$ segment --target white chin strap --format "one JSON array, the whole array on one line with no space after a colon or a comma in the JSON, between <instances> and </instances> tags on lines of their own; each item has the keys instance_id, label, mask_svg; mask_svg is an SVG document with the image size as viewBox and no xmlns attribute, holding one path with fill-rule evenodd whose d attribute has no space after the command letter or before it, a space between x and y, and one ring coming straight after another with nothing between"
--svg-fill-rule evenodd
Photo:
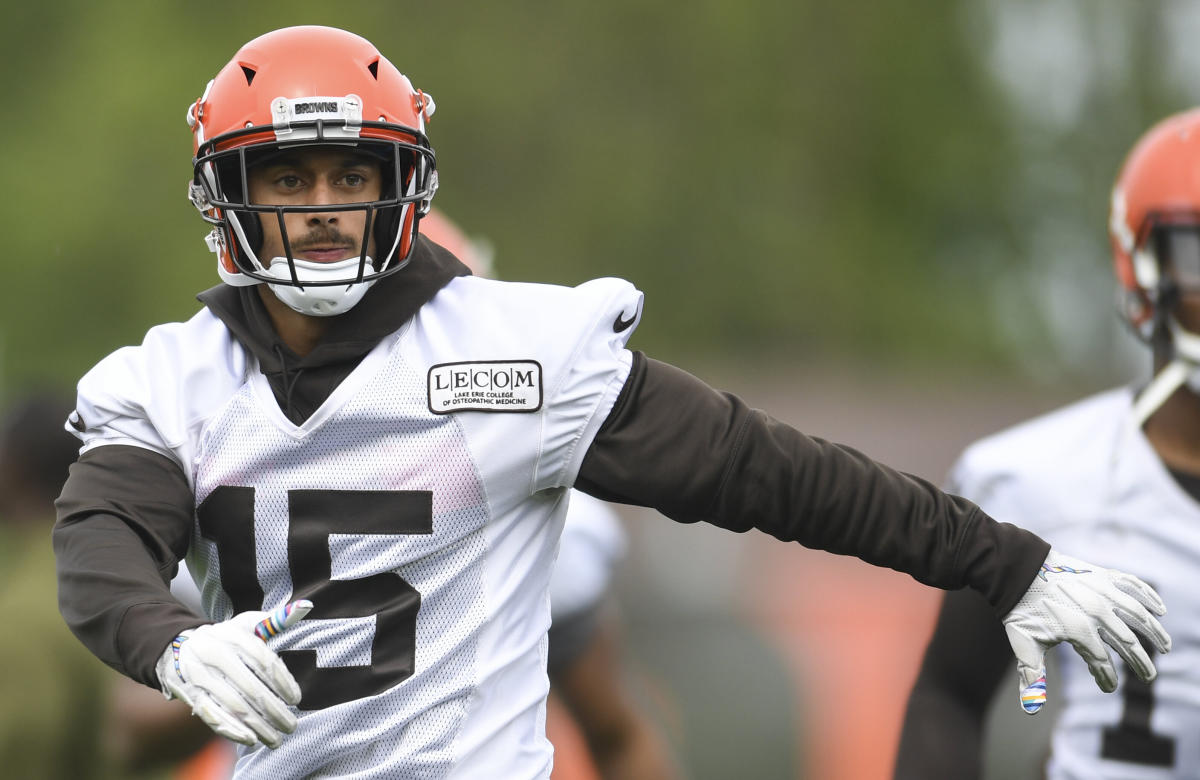
<instances>
[{"instance_id":1,"label":"white chin strap","mask_svg":"<svg viewBox=\"0 0 1200 780\"><path fill-rule=\"evenodd\" d=\"M369 280L345 285L297 287L291 284L268 284L277 298L294 310L302 314L321 317L339 315L351 309L358 303L375 281ZM298 259L292 260L297 278L301 283L328 281L347 278L357 275L360 260L357 256L330 263L320 263ZM286 257L274 257L264 273L289 283L293 277ZM373 268L371 258L366 257L367 269Z\"/></svg>"},{"instance_id":2,"label":"white chin strap","mask_svg":"<svg viewBox=\"0 0 1200 780\"><path fill-rule=\"evenodd\" d=\"M1158 372L1137 398L1132 411L1134 425L1139 428L1177 389L1186 384L1195 392L1200 392L1200 335L1184 330L1172 317L1168 324L1171 333L1175 356L1162 370Z\"/></svg>"}]
</instances>

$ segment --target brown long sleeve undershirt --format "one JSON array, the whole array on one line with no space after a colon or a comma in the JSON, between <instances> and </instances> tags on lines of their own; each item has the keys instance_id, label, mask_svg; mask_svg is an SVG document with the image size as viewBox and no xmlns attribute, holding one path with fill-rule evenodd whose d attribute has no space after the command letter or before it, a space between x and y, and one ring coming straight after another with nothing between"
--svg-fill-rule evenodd
<instances>
[{"instance_id":1,"label":"brown long sleeve undershirt","mask_svg":"<svg viewBox=\"0 0 1200 780\"><path fill-rule=\"evenodd\" d=\"M844 554L909 573L921 582L943 588L971 587L982 593L1000 616L1010 610L1032 580L1050 547L1040 538L1014 526L995 522L968 501L944 494L926 482L880 465L854 450L807 436L680 370L637 354L627 385L585 458L576 486L600 498L652 507L680 522L706 522L741 533L753 527L786 541ZM180 630L205 622L170 597L168 583L188 544L194 507L192 493L178 465L164 456L134 447L111 445L88 450L74 467L58 504L59 518L54 534L60 581L60 606L72 630L104 661L144 683L155 686L154 664L162 650Z\"/></svg>"},{"instance_id":2,"label":"brown long sleeve undershirt","mask_svg":"<svg viewBox=\"0 0 1200 780\"><path fill-rule=\"evenodd\" d=\"M1022 597L1049 550L1047 542L1016 526L994 521L966 499L947 495L928 482L881 465L853 449L808 436L750 407L736 396L713 389L681 369L639 355L627 384L584 460L576 486L598 498L652 507L680 522L704 521L739 533L755 528L782 540L863 559L870 563L904 571L923 583L949 590L969 586L983 594L1001 617Z\"/></svg>"}]
</instances>

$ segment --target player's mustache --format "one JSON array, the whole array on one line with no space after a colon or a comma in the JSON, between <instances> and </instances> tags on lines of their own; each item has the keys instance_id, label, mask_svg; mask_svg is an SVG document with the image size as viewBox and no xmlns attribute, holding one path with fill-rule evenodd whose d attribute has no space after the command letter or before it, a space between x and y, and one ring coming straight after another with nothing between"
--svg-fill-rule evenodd
<instances>
[{"instance_id":1,"label":"player's mustache","mask_svg":"<svg viewBox=\"0 0 1200 780\"><path fill-rule=\"evenodd\" d=\"M332 246L348 248L356 248L358 244L358 239L342 232L335 227L319 227L311 230L302 236L290 242L293 252L297 253L316 248L328 248Z\"/></svg>"}]
</instances>

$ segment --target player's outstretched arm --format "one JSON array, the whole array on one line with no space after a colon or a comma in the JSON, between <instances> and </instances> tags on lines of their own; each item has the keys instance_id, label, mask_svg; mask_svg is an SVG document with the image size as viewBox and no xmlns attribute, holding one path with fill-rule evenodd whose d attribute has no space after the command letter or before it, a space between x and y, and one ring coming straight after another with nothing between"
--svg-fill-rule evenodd
<instances>
[{"instance_id":1,"label":"player's outstretched arm","mask_svg":"<svg viewBox=\"0 0 1200 780\"><path fill-rule=\"evenodd\" d=\"M1092 565L1052 549L1026 593L1002 620L1017 660L1021 702L1026 713L1036 713L1046 702L1045 651L1061 642L1069 642L1083 658L1100 689L1109 693L1117 688L1116 670L1105 645L1116 651L1139 679L1149 683L1156 675L1156 669L1134 632L1143 635L1160 654L1170 651L1171 639L1155 616L1165 615L1166 608L1157 593L1137 577L1115 570Z\"/></svg>"},{"instance_id":2,"label":"player's outstretched arm","mask_svg":"<svg viewBox=\"0 0 1200 780\"><path fill-rule=\"evenodd\" d=\"M985 719L992 699L1013 664L1012 654L1002 624L989 604L978 592L965 588L945 593L935 628L907 705L894 774L895 780L923 780L936 777L950 777L971 780L981 778Z\"/></svg>"},{"instance_id":3,"label":"player's outstretched arm","mask_svg":"<svg viewBox=\"0 0 1200 780\"><path fill-rule=\"evenodd\" d=\"M182 700L218 734L242 744L253 745L260 741L273 749L280 745L284 735L294 731L298 721L288 706L299 704L301 694L297 683L280 658L266 646L266 640L298 623L312 608L312 602L299 599L271 613L256 611L243 612L226 621L184 631L163 652L155 667L165 696Z\"/></svg>"},{"instance_id":4,"label":"player's outstretched arm","mask_svg":"<svg viewBox=\"0 0 1200 780\"><path fill-rule=\"evenodd\" d=\"M1112 646L1144 680L1153 677L1153 667L1130 627L1136 628L1163 651L1170 641L1153 615L1164 612L1158 596L1136 578L1064 558L1039 537L1015 525L996 521L967 499L945 493L927 481L893 470L848 447L808 436L669 365L636 354L628 381L584 457L575 485L596 497L650 507L680 522L704 521L739 533L754 528L779 538L908 573L922 583L949 590L968 586L981 593L1004 620L1022 670L1022 692L1032 712L1037 710L1045 649L1069 641L1084 658L1103 690L1115 688L1115 673L1103 645Z\"/></svg>"}]
</instances>

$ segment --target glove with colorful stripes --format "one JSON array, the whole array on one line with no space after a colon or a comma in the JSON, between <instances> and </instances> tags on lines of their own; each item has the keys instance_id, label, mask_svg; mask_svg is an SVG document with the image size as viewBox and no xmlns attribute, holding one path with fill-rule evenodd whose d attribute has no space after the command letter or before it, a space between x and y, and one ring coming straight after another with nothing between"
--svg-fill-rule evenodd
<instances>
[{"instance_id":1,"label":"glove with colorful stripes","mask_svg":"<svg viewBox=\"0 0 1200 780\"><path fill-rule=\"evenodd\" d=\"M182 700L217 733L236 742L251 745L261 742L271 748L279 747L285 734L295 731L297 720L289 707L299 703L301 696L299 686L278 655L267 647L266 640L300 622L313 606L308 600L297 600L270 613L257 611L243 612L226 621L183 631L165 650L155 667L165 696Z\"/></svg>"},{"instance_id":2,"label":"glove with colorful stripes","mask_svg":"<svg viewBox=\"0 0 1200 780\"><path fill-rule=\"evenodd\" d=\"M1146 682L1152 681L1158 672L1133 630L1139 632L1159 654L1170 651L1171 639L1155 616L1165 615L1165 606L1155 591L1137 577L1115 570L1092 565L1051 550L1026 593L1003 621L1018 664L1022 707L1028 714L1036 713L1046 702L1045 651L1064 641L1069 642L1083 658L1100 689L1109 693L1117 688L1116 671L1105 644L1116 651L1137 677Z\"/></svg>"}]
</instances>

